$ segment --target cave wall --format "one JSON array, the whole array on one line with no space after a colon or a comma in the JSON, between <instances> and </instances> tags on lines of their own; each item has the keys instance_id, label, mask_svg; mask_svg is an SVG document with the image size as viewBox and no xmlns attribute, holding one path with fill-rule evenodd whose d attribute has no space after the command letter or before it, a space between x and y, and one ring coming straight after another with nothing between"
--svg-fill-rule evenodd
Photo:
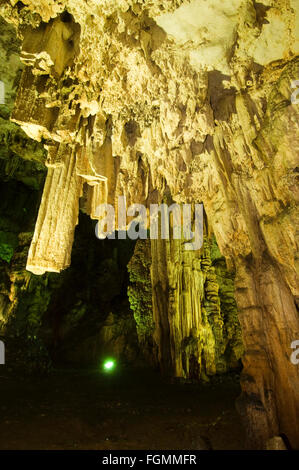
<instances>
[{"instance_id":1,"label":"cave wall","mask_svg":"<svg viewBox=\"0 0 299 470\"><path fill-rule=\"evenodd\" d=\"M136 324L130 309L127 294L128 275L127 264L134 250L134 243L124 240L122 244L111 241L100 241L93 237L94 225L87 216L81 214L79 226L76 231L72 257L72 267L60 274L49 273L39 276L29 272L25 268L42 192L34 190L11 177L5 184L0 176L1 188L0 220L8 229L5 240L1 239L0 251L0 336L6 346L6 367L15 373L28 374L42 374L50 372L53 367L69 365L76 367L98 367L105 358L111 356L125 363L145 363L137 341Z\"/></svg>"},{"instance_id":2,"label":"cave wall","mask_svg":"<svg viewBox=\"0 0 299 470\"><path fill-rule=\"evenodd\" d=\"M141 350L148 364L158 368L159 364L157 345L154 341L153 334L155 330L155 325L153 315L152 285L151 272L152 259L151 254L151 244L150 240L137 240L133 255L128 265L129 280L128 291L128 297L131 310L135 319L138 338Z\"/></svg>"},{"instance_id":3,"label":"cave wall","mask_svg":"<svg viewBox=\"0 0 299 470\"><path fill-rule=\"evenodd\" d=\"M27 64L20 86L13 117L32 138L46 141L49 172L27 266L32 272L59 271L68 266L78 212L79 197L83 195L87 212L94 218L98 202L114 202L118 195L126 195L129 202L148 203L162 196L167 185L175 202L203 202L210 226L229 268L236 271L236 294L245 350L240 409L245 416L249 437L254 447L261 447L269 437L284 433L294 447L299 447L299 409L298 368L290 362L290 344L299 337L298 298L298 106L291 101L293 81L298 79L298 3L294 0L242 0L206 2L202 0L184 1L153 0L141 3L134 0L102 1L63 0L50 2L27 0L18 3L5 0L0 7L1 14L16 25L24 42L23 60ZM66 205L69 216L61 223ZM69 192L63 192L62 182L71 188ZM55 195L60 194L64 204L58 204ZM83 193L83 182L89 187ZM27 44L35 46L28 51Z\"/></svg>"}]
</instances>

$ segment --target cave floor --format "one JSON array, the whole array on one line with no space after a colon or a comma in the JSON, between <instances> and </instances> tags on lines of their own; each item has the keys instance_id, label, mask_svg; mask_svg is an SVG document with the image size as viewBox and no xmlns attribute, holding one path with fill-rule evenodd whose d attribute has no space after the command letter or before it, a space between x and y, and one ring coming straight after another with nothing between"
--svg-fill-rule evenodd
<instances>
[{"instance_id":1,"label":"cave floor","mask_svg":"<svg viewBox=\"0 0 299 470\"><path fill-rule=\"evenodd\" d=\"M48 449L52 450L67 449L119 450L156 449L166 450L235 449L244 449L244 431L235 408L235 400L240 392L239 385L231 378L217 384L206 386L165 382L158 375L151 371L125 369L108 375L94 370L67 370L56 370L52 375L46 378L15 377L0 369L0 420L1 426L0 449Z\"/></svg>"}]
</instances>

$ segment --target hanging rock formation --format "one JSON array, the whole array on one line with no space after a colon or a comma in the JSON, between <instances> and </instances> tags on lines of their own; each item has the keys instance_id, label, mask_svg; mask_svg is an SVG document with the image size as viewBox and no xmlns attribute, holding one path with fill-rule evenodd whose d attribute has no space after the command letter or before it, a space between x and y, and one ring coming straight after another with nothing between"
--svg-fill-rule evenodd
<instances>
[{"instance_id":1,"label":"hanging rock formation","mask_svg":"<svg viewBox=\"0 0 299 470\"><path fill-rule=\"evenodd\" d=\"M0 18L1 31L0 38L0 76L5 85L5 103L0 105L0 323L0 339L5 342L7 365L16 375L41 374L50 372L52 361L67 361L77 365L98 365L102 357L110 355L135 363L139 354L135 322L131 314L126 294L127 264L133 252L134 242L127 240L121 242L108 240L100 242L92 235L94 223L81 213L72 254L72 267L60 274L46 273L42 276L34 274L25 269L46 177L45 158L52 176L47 183L51 187L54 173L66 178L68 159L63 166L63 147L60 148L61 164L51 165L51 157L56 143L47 142L47 152L42 144L29 138L19 126L9 121L16 96L16 88L20 78L20 72L23 67L20 61L20 43L16 38L16 29ZM60 204L64 190L71 197L70 187L77 181L71 177L68 186L60 185L61 193L53 191L57 199L52 206L62 211L51 212L56 227L64 223L63 215L72 218L72 210ZM40 223L40 240L48 243L49 259L40 261L57 267L53 254L56 245L49 247L56 237L48 237L52 227L49 212L40 211L41 222L43 213L47 218L47 230L43 230ZM72 250L68 247L57 252L57 261L60 254ZM64 234L61 240L62 245L67 239Z\"/></svg>"},{"instance_id":2,"label":"hanging rock formation","mask_svg":"<svg viewBox=\"0 0 299 470\"><path fill-rule=\"evenodd\" d=\"M240 407L246 419L249 438L256 449L270 437L285 433L293 447L299 447L299 369L290 362L291 342L299 338L298 297L298 174L299 160L298 127L299 109L292 83L299 78L299 6L297 0L176 0L102 0L17 1L6 0L1 3L0 13L17 27L24 44L22 58L27 66L23 74L13 118L32 137L44 142L49 152L47 164L50 168L43 201L30 254L28 268L37 272L62 269L68 266L80 195L84 209L94 218L97 201L115 201L118 195L125 195L129 203L149 203L162 197L167 186L175 202L203 202L211 231L215 234L220 251L225 256L229 270L236 270L235 288L245 349ZM197 290L202 275L196 267L194 275L188 282ZM167 252L164 246L153 250L155 260ZM172 276L173 258L168 266L163 266L165 276ZM180 262L185 260L178 246L171 248ZM177 286L182 275L178 273L169 282ZM66 205L73 213L61 222ZM63 181L70 185L69 193L63 186ZM192 267L187 259L186 275Z\"/></svg>"},{"instance_id":3,"label":"hanging rock formation","mask_svg":"<svg viewBox=\"0 0 299 470\"><path fill-rule=\"evenodd\" d=\"M131 306L136 322L139 342L146 357L153 365L159 365L165 375L194 380L207 380L216 373L221 374L233 369L238 369L239 361L243 354L243 347L234 294L234 276L227 271L224 259L221 255L214 239L205 237L203 251L185 251L183 240L141 240L137 242L134 255L129 263L130 283L128 293Z\"/></svg>"},{"instance_id":4,"label":"hanging rock formation","mask_svg":"<svg viewBox=\"0 0 299 470\"><path fill-rule=\"evenodd\" d=\"M238 365L238 360L242 357L243 349L233 292L231 292L232 309L229 315L221 301L221 297L224 301L229 301L229 297L223 291L220 298L219 288L222 283L219 277L217 281L216 271L211 258L211 242L205 238L203 251L185 251L184 241L178 240L167 241L163 240L152 241L152 270L153 300L153 319L156 326L154 334L155 341L158 345L160 362L165 371L170 371L174 376L195 379L199 378L204 379L217 373L223 373ZM224 275L229 276L227 270Z\"/></svg>"}]
</instances>

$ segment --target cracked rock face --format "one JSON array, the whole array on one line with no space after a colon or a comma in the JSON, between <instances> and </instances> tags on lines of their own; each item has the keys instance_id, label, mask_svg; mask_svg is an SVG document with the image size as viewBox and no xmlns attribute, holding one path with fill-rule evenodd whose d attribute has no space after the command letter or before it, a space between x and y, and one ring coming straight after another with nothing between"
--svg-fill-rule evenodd
<instances>
[{"instance_id":1,"label":"cracked rock face","mask_svg":"<svg viewBox=\"0 0 299 470\"><path fill-rule=\"evenodd\" d=\"M254 447L263 446L267 439L284 433L294 447L299 447L299 369L290 362L291 342L299 338L298 299L298 228L299 106L292 102L292 82L299 79L299 3L295 0L191 0L110 0L95 1L71 0L49 1L25 0L21 2L5 0L1 3L0 12L6 20L15 25L23 42L22 59L25 65L12 118L32 137L43 142L48 152L48 175L27 266L32 272L59 271L68 267L81 196L81 205L92 218L96 218L96 206L103 202L114 203L119 195L125 195L129 203L149 204L161 200L166 190L177 203L204 203L209 233L213 233L230 269L236 272L235 288L245 349L242 385L243 394L238 404L246 419L249 437Z\"/></svg>"}]
</instances>

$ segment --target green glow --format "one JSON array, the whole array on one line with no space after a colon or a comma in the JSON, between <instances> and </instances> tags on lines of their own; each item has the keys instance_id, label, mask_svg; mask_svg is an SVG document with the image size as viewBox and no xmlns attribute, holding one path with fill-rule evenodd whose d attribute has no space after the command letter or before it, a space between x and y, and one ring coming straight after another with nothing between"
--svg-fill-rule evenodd
<instances>
[{"instance_id":1,"label":"green glow","mask_svg":"<svg viewBox=\"0 0 299 470\"><path fill-rule=\"evenodd\" d=\"M115 361L111 359L109 359L104 362L104 370L106 371L110 371L114 369L115 365Z\"/></svg>"}]
</instances>

